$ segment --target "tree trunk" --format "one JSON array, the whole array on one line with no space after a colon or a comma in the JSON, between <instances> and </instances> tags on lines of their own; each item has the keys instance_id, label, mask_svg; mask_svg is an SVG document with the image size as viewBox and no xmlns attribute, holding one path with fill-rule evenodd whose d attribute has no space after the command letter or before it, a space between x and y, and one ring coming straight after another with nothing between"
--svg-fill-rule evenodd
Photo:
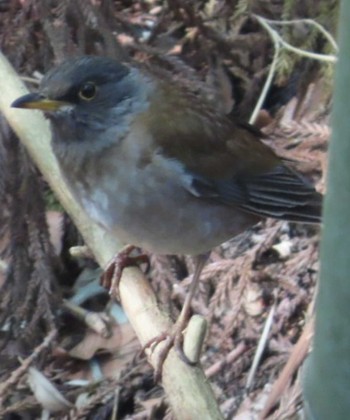
<instances>
[{"instance_id":1,"label":"tree trunk","mask_svg":"<svg viewBox=\"0 0 350 420\"><path fill-rule=\"evenodd\" d=\"M333 134L330 149L329 163L328 186L324 209L324 228L321 246L321 268L319 292L316 309L316 327L313 350L305 372L304 383L305 406L308 417L320 420L325 419L345 419L350 418L350 400L349 396L350 384L350 117L349 113L350 107L350 2L343 0L341 7L339 29L340 55L336 73L333 116Z\"/></svg>"}]
</instances>

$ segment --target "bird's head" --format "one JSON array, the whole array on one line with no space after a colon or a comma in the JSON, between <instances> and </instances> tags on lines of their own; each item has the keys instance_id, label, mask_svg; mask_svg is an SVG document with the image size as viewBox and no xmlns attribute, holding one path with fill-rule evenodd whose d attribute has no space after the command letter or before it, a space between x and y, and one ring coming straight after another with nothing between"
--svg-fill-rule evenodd
<instances>
[{"instance_id":1,"label":"bird's head","mask_svg":"<svg viewBox=\"0 0 350 420\"><path fill-rule=\"evenodd\" d=\"M40 84L38 92L25 95L12 102L12 107L42 110L52 123L53 135L53 143L79 143L80 147L87 143L90 150L104 148L120 139L127 133L133 116L147 109L148 94L152 84L150 80L135 67L131 67L109 58L90 56L85 56L71 59L54 68L45 75ZM98 137L100 144L96 143ZM104 136L99 135L102 131Z\"/></svg>"}]
</instances>

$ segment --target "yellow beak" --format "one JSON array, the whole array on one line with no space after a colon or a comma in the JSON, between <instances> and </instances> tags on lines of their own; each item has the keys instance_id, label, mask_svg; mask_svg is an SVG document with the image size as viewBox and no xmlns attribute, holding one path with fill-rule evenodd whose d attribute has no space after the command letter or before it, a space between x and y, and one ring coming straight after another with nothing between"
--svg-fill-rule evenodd
<instances>
[{"instance_id":1,"label":"yellow beak","mask_svg":"<svg viewBox=\"0 0 350 420\"><path fill-rule=\"evenodd\" d=\"M17 108L32 109L36 109L44 111L55 111L59 109L64 106L71 105L70 103L64 101L56 100L52 100L44 97L39 94L35 93L31 93L20 97L14 101L11 105L11 107Z\"/></svg>"}]
</instances>

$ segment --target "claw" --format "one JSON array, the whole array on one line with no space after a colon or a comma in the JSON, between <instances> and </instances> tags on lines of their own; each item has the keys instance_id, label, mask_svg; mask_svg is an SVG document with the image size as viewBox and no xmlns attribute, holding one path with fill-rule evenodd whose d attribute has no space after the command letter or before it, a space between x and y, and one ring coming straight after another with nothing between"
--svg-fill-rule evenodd
<instances>
[{"instance_id":1,"label":"claw","mask_svg":"<svg viewBox=\"0 0 350 420\"><path fill-rule=\"evenodd\" d=\"M135 256L130 256L130 254L137 248L133 245L129 245L125 247L112 258L107 265L107 266L101 277L100 282L102 286L109 290L110 296L115 299L120 301L119 286L122 275L123 270L127 267L138 265L146 263L148 270L150 265L148 255L142 254Z\"/></svg>"},{"instance_id":2,"label":"claw","mask_svg":"<svg viewBox=\"0 0 350 420\"><path fill-rule=\"evenodd\" d=\"M158 354L158 358L155 365L154 379L156 383L161 380L163 366L171 348L174 348L181 360L185 363L191 366L195 366L197 362L193 362L185 355L183 348L183 331L185 322L179 324L175 324L173 331L170 334L165 332L157 336L150 340L144 345L143 350L144 351L150 348L152 352L156 346L163 342L165 342Z\"/></svg>"}]
</instances>

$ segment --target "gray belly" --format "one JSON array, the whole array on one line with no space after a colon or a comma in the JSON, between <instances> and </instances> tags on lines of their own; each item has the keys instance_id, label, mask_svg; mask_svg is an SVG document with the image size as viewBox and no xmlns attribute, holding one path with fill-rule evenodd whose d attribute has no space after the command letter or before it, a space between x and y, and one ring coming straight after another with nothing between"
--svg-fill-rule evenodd
<instances>
[{"instance_id":1,"label":"gray belly","mask_svg":"<svg viewBox=\"0 0 350 420\"><path fill-rule=\"evenodd\" d=\"M205 252L238 234L257 222L259 218L234 208L215 203L193 196L187 189L190 177L179 162L168 159L156 152L152 158L152 163L140 168L136 165L138 148L133 149L131 141L125 143L125 149L106 151L99 161L96 159L77 166L75 174L64 168L65 160L61 160L62 171L71 187L73 193L92 219L117 235L120 240L159 254L200 254Z\"/></svg>"},{"instance_id":2,"label":"gray belly","mask_svg":"<svg viewBox=\"0 0 350 420\"><path fill-rule=\"evenodd\" d=\"M91 218L109 230L113 231L123 242L139 246L151 252L162 254L186 254L197 255L207 251L238 234L258 221L257 217L244 213L233 208L215 204L193 196L181 186L176 186L166 182L153 188L147 183L138 184L138 188L130 189L117 182L119 188L97 188L78 192L81 203Z\"/></svg>"}]
</instances>

